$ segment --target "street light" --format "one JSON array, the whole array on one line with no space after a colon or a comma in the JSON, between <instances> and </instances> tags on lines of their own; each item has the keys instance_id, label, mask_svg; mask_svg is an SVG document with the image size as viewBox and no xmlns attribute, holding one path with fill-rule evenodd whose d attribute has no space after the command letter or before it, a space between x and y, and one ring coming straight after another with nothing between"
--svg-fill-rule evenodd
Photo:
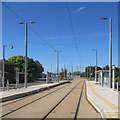
<instances>
[{"instance_id":1,"label":"street light","mask_svg":"<svg viewBox=\"0 0 120 120\"><path fill-rule=\"evenodd\" d=\"M110 46L109 51L109 87L112 88L112 18L105 18L101 18L101 20L107 20L108 19L110 22L110 45L109 48Z\"/></svg>"},{"instance_id":2,"label":"street light","mask_svg":"<svg viewBox=\"0 0 120 120\"><path fill-rule=\"evenodd\" d=\"M27 87L27 27L29 23L34 24L32 23L36 23L32 21L28 22L21 22L18 24L25 24L25 32L26 30L25 35L25 84L24 85L26 89Z\"/></svg>"},{"instance_id":3,"label":"street light","mask_svg":"<svg viewBox=\"0 0 120 120\"><path fill-rule=\"evenodd\" d=\"M97 49L92 49L92 51L96 51L96 60L95 73L95 82L97 82Z\"/></svg>"},{"instance_id":4,"label":"street light","mask_svg":"<svg viewBox=\"0 0 120 120\"><path fill-rule=\"evenodd\" d=\"M5 84L4 86L5 78L5 66L4 68L5 64L4 66L5 62L5 47L11 47L9 48L13 49L13 46L12 45L8 46L10 45L3 45L3 73L2 80L3 92L5 89Z\"/></svg>"}]
</instances>

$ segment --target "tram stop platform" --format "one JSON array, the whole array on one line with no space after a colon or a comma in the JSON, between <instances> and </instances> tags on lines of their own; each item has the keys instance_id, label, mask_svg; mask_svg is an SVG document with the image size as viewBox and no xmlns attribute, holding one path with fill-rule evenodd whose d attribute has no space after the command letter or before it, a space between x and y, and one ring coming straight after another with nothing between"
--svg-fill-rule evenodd
<instances>
[{"instance_id":1,"label":"tram stop platform","mask_svg":"<svg viewBox=\"0 0 120 120\"><path fill-rule=\"evenodd\" d=\"M53 83L49 83L47 84L48 83L43 84L30 86L26 88L23 87L23 88L16 89L7 91L0 92L0 103L3 102L4 102L15 99L27 96L33 94L37 93L44 90L58 86L66 83L71 82L68 80L63 80L65 81L61 81Z\"/></svg>"},{"instance_id":2,"label":"tram stop platform","mask_svg":"<svg viewBox=\"0 0 120 120\"><path fill-rule=\"evenodd\" d=\"M120 102L119 104L120 100L117 98L120 97L120 92L117 91L112 89L113 88L106 87L108 86L103 86L103 87L100 85L94 83L96 82L92 81L87 81L86 79L86 84L87 98L88 100L101 115L102 118L120 118L120 113L119 115L120 109Z\"/></svg>"}]
</instances>

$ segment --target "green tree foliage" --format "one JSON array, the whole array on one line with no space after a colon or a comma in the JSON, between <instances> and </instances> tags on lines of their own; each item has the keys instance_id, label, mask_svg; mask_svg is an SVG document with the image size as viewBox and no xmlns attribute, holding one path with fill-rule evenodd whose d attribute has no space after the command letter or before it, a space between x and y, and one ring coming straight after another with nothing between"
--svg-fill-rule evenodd
<instances>
[{"instance_id":1,"label":"green tree foliage","mask_svg":"<svg viewBox=\"0 0 120 120\"><path fill-rule=\"evenodd\" d=\"M95 66L91 66L91 75L92 73L91 77L94 77L95 75ZM90 74L90 66L89 66L85 68L85 73L87 77L87 69L88 71L88 77ZM97 66L97 70L102 70L102 68Z\"/></svg>"},{"instance_id":2,"label":"green tree foliage","mask_svg":"<svg viewBox=\"0 0 120 120\"><path fill-rule=\"evenodd\" d=\"M118 77L120 77L120 68L116 67L115 68L115 75L116 79ZM107 66L103 67L103 69L104 71L106 67L106 70L109 70L109 65L105 65Z\"/></svg>"},{"instance_id":3,"label":"green tree foliage","mask_svg":"<svg viewBox=\"0 0 120 120\"><path fill-rule=\"evenodd\" d=\"M115 75L116 79L118 76L120 79L120 68L115 67Z\"/></svg>"},{"instance_id":4,"label":"green tree foliage","mask_svg":"<svg viewBox=\"0 0 120 120\"><path fill-rule=\"evenodd\" d=\"M14 62L12 63L18 64L19 68L20 73L21 72L24 72L24 68L23 70L24 66L23 68L25 62L25 58L23 56L19 55L15 56L13 56L9 58L8 59L9 62Z\"/></svg>"},{"instance_id":5,"label":"green tree foliage","mask_svg":"<svg viewBox=\"0 0 120 120\"><path fill-rule=\"evenodd\" d=\"M79 76L80 75L80 71L76 71L72 73L74 74L72 75L78 75Z\"/></svg>"},{"instance_id":6,"label":"green tree foliage","mask_svg":"<svg viewBox=\"0 0 120 120\"><path fill-rule=\"evenodd\" d=\"M103 67L103 70L106 70L104 69L109 70L109 65L105 65L107 66Z\"/></svg>"},{"instance_id":7,"label":"green tree foliage","mask_svg":"<svg viewBox=\"0 0 120 120\"><path fill-rule=\"evenodd\" d=\"M42 66L39 62L40 61L34 61L33 59L29 58L27 58L27 72L29 76L30 77L32 77L36 78L41 77L41 73L44 72L44 68ZM19 67L19 71L23 73L24 73L25 69L25 57L24 57L20 55L16 55L18 56L13 56L9 58L8 59L9 62L12 62L18 65Z\"/></svg>"},{"instance_id":8,"label":"green tree foliage","mask_svg":"<svg viewBox=\"0 0 120 120\"><path fill-rule=\"evenodd\" d=\"M35 63L34 72L35 78L41 77L42 74L41 74L44 70L44 69L40 63L38 63L40 62L36 60Z\"/></svg>"},{"instance_id":9,"label":"green tree foliage","mask_svg":"<svg viewBox=\"0 0 120 120\"><path fill-rule=\"evenodd\" d=\"M87 76L85 72L82 72L81 75L81 77L86 77Z\"/></svg>"}]
</instances>

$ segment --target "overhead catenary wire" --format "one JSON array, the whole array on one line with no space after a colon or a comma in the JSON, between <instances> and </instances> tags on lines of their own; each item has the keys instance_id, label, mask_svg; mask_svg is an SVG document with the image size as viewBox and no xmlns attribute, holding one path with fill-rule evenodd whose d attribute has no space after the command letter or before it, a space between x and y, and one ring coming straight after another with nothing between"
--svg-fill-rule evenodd
<instances>
[{"instance_id":1,"label":"overhead catenary wire","mask_svg":"<svg viewBox=\"0 0 120 120\"><path fill-rule=\"evenodd\" d=\"M75 47L78 54L79 58L82 58L80 56L79 50L77 44L76 35L75 37L74 29L72 21L70 12L67 0L66 1L66 5L69 19L71 28L72 30L73 38L75 42ZM81 60L82 60L83 59L81 59Z\"/></svg>"},{"instance_id":2,"label":"overhead catenary wire","mask_svg":"<svg viewBox=\"0 0 120 120\"><path fill-rule=\"evenodd\" d=\"M60 46L65 46L66 47L67 46L72 47L70 46L75 46L75 43L57 43L55 44L56 43L50 45L52 45L57 46L55 45ZM92 40L86 41L79 43L77 43L77 46L85 44L86 45L93 42L98 41L97 38L96 40ZM32 44L45 45L45 43L37 42L32 42L30 41L28 42ZM101 41L105 41L107 39L101 39Z\"/></svg>"},{"instance_id":3,"label":"overhead catenary wire","mask_svg":"<svg viewBox=\"0 0 120 120\"><path fill-rule=\"evenodd\" d=\"M44 43L38 42L36 43L40 45L46 46L46 45L50 47L48 48L54 49L52 50L57 51L52 44L49 44L39 33L30 26L28 26L42 41L44 41ZM10 10L17 18L23 22L24 22L26 21L22 18L12 9L5 3L2 4L7 8L9 9L7 10ZM28 43L36 44L35 43L35 42L28 41Z\"/></svg>"},{"instance_id":4,"label":"overhead catenary wire","mask_svg":"<svg viewBox=\"0 0 120 120\"><path fill-rule=\"evenodd\" d=\"M66 0L66 5L68 14L71 27L73 36L75 42L75 46L77 50L78 49L76 39L74 32L74 30L71 17L70 12L67 1Z\"/></svg>"},{"instance_id":5,"label":"overhead catenary wire","mask_svg":"<svg viewBox=\"0 0 120 120\"><path fill-rule=\"evenodd\" d=\"M45 40L39 33L30 26L28 26L41 40L45 42L43 43L46 43L48 47L54 50L55 51L57 50ZM3 5L9 9L17 18L23 22L24 22L26 21L22 18L14 11L7 5L5 5L7 4L3 2Z\"/></svg>"}]
</instances>

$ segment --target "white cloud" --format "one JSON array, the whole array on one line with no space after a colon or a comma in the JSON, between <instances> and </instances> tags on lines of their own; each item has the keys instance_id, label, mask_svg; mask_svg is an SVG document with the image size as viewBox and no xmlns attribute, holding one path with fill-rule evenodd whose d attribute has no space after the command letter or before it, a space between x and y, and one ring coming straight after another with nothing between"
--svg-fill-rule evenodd
<instances>
[{"instance_id":1,"label":"white cloud","mask_svg":"<svg viewBox=\"0 0 120 120\"><path fill-rule=\"evenodd\" d=\"M74 13L76 13L86 8L87 7L80 7L80 8L73 12Z\"/></svg>"}]
</instances>

